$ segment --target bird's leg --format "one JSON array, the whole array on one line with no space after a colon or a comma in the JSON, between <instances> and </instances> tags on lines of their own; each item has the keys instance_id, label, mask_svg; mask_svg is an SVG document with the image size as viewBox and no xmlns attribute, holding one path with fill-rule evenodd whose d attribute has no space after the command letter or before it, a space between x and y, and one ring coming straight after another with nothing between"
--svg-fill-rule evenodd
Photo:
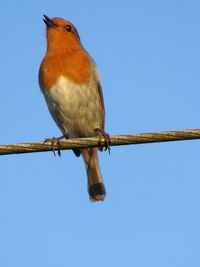
<instances>
[{"instance_id":1,"label":"bird's leg","mask_svg":"<svg viewBox=\"0 0 200 267\"><path fill-rule=\"evenodd\" d=\"M99 144L101 144L102 140L102 136L105 140L105 150L107 150L107 148L110 155L110 146L111 142L110 135L103 130L104 129L98 128L93 129L97 132L98 132L99 136Z\"/></svg>"},{"instance_id":2,"label":"bird's leg","mask_svg":"<svg viewBox=\"0 0 200 267\"><path fill-rule=\"evenodd\" d=\"M56 137L50 138L46 138L44 142L44 143L49 142L51 142L52 148L52 150L54 154L54 156L56 156L55 149L55 145L60 146L60 140L65 138L67 139L69 138L67 134L63 135L59 137L55 138ZM58 156L61 156L61 152L58 148Z\"/></svg>"}]
</instances>

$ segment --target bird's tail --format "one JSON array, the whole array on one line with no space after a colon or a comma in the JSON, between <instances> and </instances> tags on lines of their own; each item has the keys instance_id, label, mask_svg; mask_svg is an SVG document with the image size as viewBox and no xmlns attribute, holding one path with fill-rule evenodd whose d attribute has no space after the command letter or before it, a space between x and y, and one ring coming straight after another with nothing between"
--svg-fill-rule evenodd
<instances>
[{"instance_id":1,"label":"bird's tail","mask_svg":"<svg viewBox=\"0 0 200 267\"><path fill-rule=\"evenodd\" d=\"M103 181L100 170L99 165L97 152L97 148L86 148L81 150L85 164L87 172L88 180L88 191L90 198L91 201L103 201L106 195L106 191L104 186Z\"/></svg>"}]
</instances>

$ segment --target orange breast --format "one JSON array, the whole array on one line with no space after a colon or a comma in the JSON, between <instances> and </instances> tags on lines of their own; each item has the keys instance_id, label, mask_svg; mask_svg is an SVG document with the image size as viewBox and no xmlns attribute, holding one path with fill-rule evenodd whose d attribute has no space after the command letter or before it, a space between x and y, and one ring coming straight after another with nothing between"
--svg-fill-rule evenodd
<instances>
[{"instance_id":1,"label":"orange breast","mask_svg":"<svg viewBox=\"0 0 200 267\"><path fill-rule=\"evenodd\" d=\"M39 78L40 86L43 91L47 91L50 90L60 76L64 76L68 79L75 83L82 85L88 83L90 78L91 64L91 60L89 56L86 51L82 50L73 53L64 53L56 54L47 52L41 64L39 74Z\"/></svg>"}]
</instances>

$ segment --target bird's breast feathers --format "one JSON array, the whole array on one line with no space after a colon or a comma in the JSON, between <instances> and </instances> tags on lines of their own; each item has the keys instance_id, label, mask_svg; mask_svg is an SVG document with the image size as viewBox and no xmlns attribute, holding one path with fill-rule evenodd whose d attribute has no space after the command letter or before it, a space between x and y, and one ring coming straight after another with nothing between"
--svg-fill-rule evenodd
<instances>
[{"instance_id":1,"label":"bird's breast feathers","mask_svg":"<svg viewBox=\"0 0 200 267\"><path fill-rule=\"evenodd\" d=\"M50 112L52 116L56 123L63 133L63 134L67 134L71 137L79 137L94 136L95 134L94 128L104 128L104 108L103 108L101 96L100 96L96 79L90 79L90 82L87 84L77 84L71 81L64 76L60 76L55 83L48 91L44 91L44 95Z\"/></svg>"}]
</instances>

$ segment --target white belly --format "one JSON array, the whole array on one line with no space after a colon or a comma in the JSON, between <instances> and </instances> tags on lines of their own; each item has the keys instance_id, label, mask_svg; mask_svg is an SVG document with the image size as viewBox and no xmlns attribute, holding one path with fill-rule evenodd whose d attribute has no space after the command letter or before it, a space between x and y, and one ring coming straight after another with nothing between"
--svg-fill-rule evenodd
<instances>
[{"instance_id":1,"label":"white belly","mask_svg":"<svg viewBox=\"0 0 200 267\"><path fill-rule=\"evenodd\" d=\"M64 77L60 77L55 85L45 94L45 98L50 112L54 120L62 132L64 134L68 134L70 138L76 137L80 137L95 136L96 134L94 130L95 128L99 128L103 129L103 123L104 117L100 97L97 86L92 79L89 85L78 85L70 81Z\"/></svg>"}]
</instances>

